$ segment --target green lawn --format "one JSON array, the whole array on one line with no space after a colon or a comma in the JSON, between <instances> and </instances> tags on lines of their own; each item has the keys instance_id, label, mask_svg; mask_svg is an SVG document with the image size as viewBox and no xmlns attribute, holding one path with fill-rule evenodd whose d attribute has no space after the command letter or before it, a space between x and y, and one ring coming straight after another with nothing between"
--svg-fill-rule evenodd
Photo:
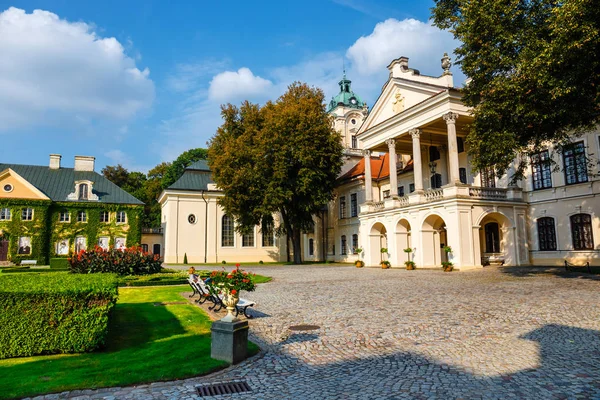
<instances>
[{"instance_id":1,"label":"green lawn","mask_svg":"<svg viewBox=\"0 0 600 400\"><path fill-rule=\"evenodd\" d=\"M186 286L119 288L119 299L114 311L106 348L100 352L77 354L41 356L0 360L0 398L13 398L78 389L88 389L184 378L208 373L227 365L223 362L210 359L210 319L201 309L189 303L160 306L154 306L158 302L180 302L186 300L179 294L190 289ZM259 348L250 342L250 353L255 354Z\"/></svg>"}]
</instances>

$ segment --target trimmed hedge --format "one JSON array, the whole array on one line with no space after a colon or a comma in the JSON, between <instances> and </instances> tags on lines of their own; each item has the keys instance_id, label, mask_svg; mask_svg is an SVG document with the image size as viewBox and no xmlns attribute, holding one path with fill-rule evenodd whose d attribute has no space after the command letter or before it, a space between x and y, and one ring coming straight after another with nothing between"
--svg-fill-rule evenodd
<instances>
[{"instance_id":1,"label":"trimmed hedge","mask_svg":"<svg viewBox=\"0 0 600 400\"><path fill-rule=\"evenodd\" d=\"M69 261L68 258L64 257L65 258L51 258L49 264L50 268L53 269L69 269L70 267Z\"/></svg>"},{"instance_id":2,"label":"trimmed hedge","mask_svg":"<svg viewBox=\"0 0 600 400\"><path fill-rule=\"evenodd\" d=\"M0 344L0 359L4 358L45 354L83 352L91 351L103 345L108 331L109 314L117 300L117 277L113 274L98 274L82 275L47 273L38 274L19 274L0 276Z\"/></svg>"}]
</instances>

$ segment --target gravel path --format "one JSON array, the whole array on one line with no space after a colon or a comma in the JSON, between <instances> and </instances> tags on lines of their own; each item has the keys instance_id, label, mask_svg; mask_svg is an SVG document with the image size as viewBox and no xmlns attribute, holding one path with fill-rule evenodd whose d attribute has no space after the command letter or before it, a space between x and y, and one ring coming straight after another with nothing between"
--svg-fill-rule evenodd
<instances>
[{"instance_id":1,"label":"gravel path","mask_svg":"<svg viewBox=\"0 0 600 400\"><path fill-rule=\"evenodd\" d=\"M529 268L488 268L471 272L445 273L439 271L360 269L352 267L302 266L251 268L253 272L274 277L273 281L242 297L257 301L255 318L250 321L251 339L262 347L262 353L252 359L209 376L133 387L64 393L39 398L122 399L198 399L194 388L197 384L235 379L246 380L253 391L229 396L234 398L265 399L600 399L600 278L564 273L559 269ZM291 331L288 327L300 324L318 325L319 329L308 331Z\"/></svg>"}]
</instances>

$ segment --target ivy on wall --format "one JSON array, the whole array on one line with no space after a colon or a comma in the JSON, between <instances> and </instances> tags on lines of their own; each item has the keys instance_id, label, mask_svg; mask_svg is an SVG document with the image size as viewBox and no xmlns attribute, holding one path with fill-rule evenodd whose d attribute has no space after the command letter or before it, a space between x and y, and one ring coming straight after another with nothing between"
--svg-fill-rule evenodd
<instances>
[{"instance_id":1,"label":"ivy on wall","mask_svg":"<svg viewBox=\"0 0 600 400\"><path fill-rule=\"evenodd\" d=\"M141 241L141 218L143 211L143 206L99 203L69 202L55 202L35 200L16 200L12 199L0 201L0 208L11 208L11 221L0 221L0 229L4 238L9 240L9 260L16 264L25 259L34 259L41 265L47 264L50 257L61 257L56 254L56 243L61 240L69 239L69 250L74 251L76 237L81 236L86 237L88 249L98 244L98 238L104 236L109 237L109 245L114 246L114 237L125 237L127 246L139 245ZM25 236L31 237L31 254L18 255L18 246L19 238ZM26 207L33 208L34 214L32 221L21 221L21 210ZM120 211L125 211L127 215L127 223L117 224L115 214ZM100 213L107 210L110 214L110 222L100 222ZM70 214L70 220L66 222L60 222L60 214L63 210ZM86 211L86 222L78 222L77 218L80 211Z\"/></svg>"}]
</instances>

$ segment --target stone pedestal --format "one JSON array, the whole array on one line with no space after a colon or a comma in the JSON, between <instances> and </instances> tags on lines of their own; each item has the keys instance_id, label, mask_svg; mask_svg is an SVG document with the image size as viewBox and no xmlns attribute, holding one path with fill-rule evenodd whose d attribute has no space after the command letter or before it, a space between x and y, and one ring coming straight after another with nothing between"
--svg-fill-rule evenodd
<instances>
[{"instance_id":1,"label":"stone pedestal","mask_svg":"<svg viewBox=\"0 0 600 400\"><path fill-rule=\"evenodd\" d=\"M248 338L248 322L244 321L226 322L220 320L213 322L211 329L211 357L214 359L225 361L231 364L236 364L247 358Z\"/></svg>"}]
</instances>

